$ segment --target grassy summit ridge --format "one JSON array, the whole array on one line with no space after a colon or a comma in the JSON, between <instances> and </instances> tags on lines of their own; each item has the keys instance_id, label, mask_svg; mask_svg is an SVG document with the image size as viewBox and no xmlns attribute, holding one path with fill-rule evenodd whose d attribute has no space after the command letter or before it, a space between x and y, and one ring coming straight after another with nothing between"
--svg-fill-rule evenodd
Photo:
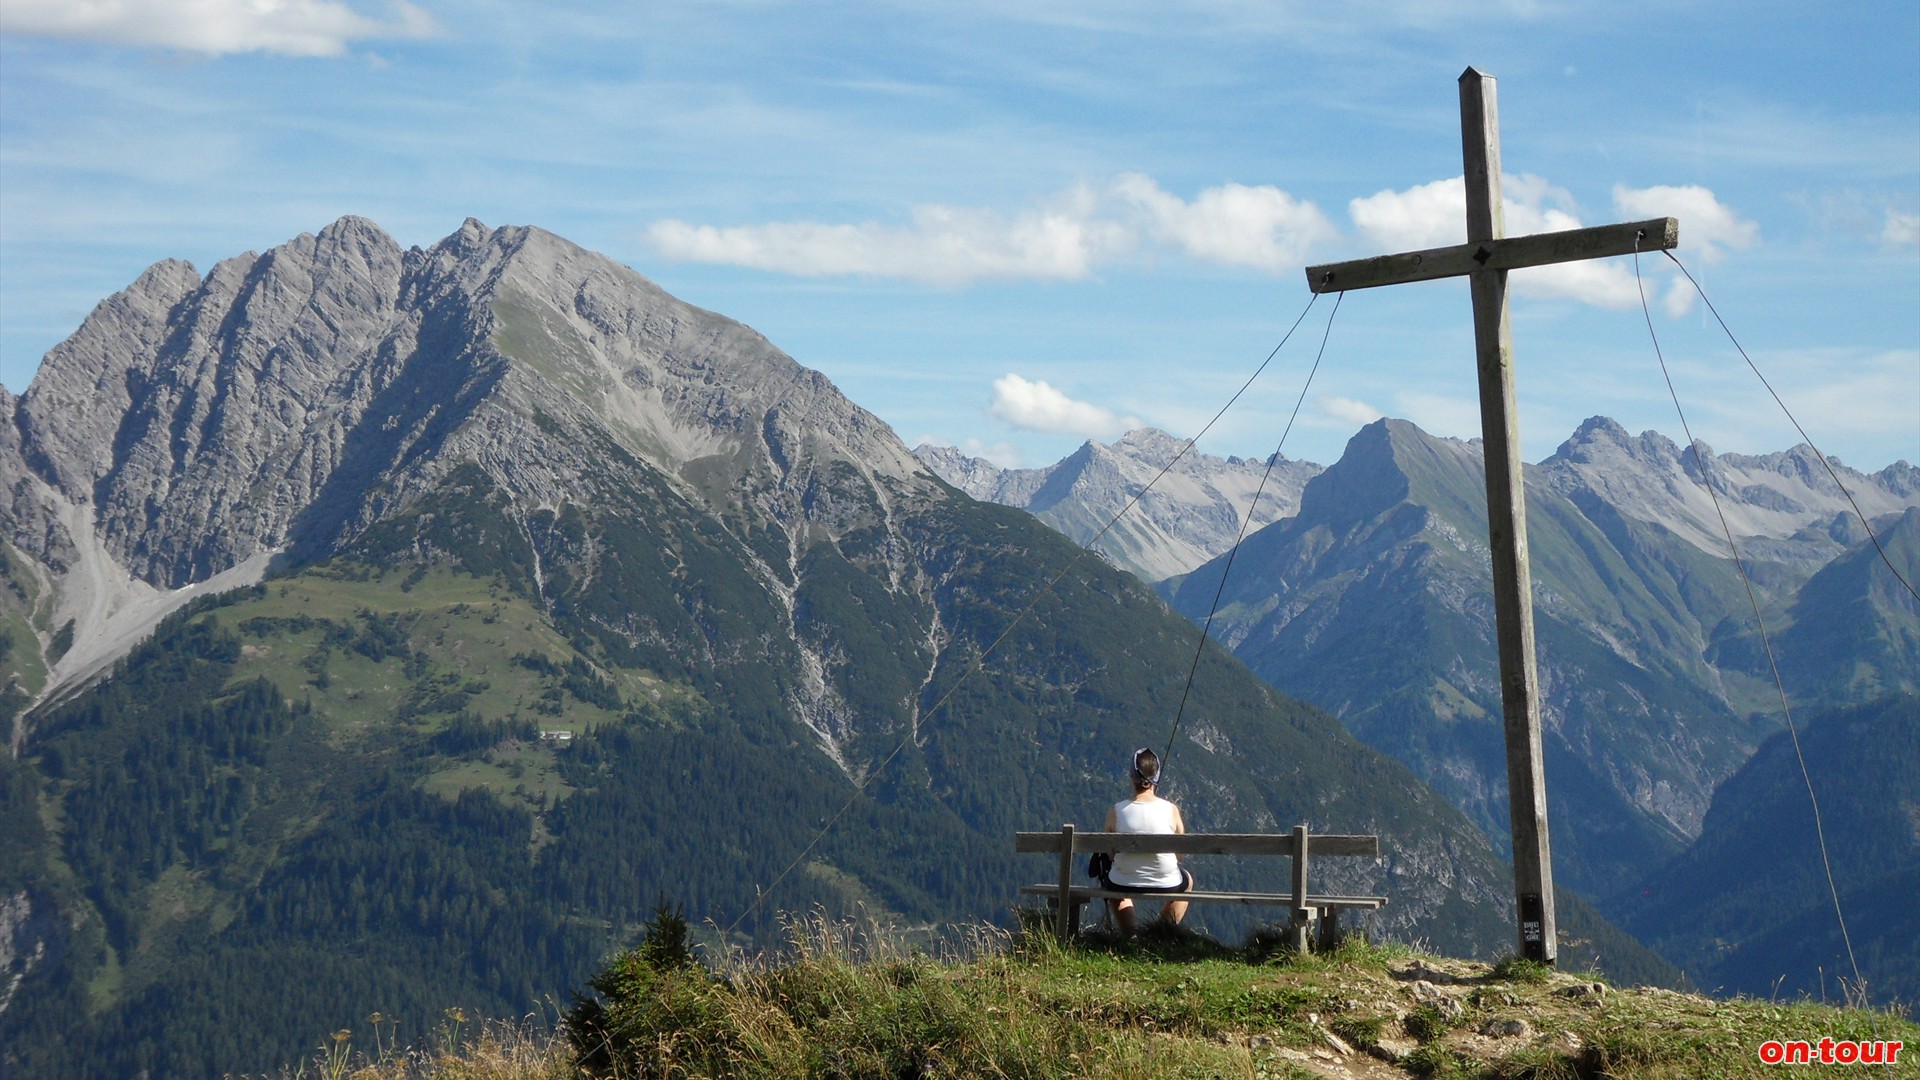
<instances>
[{"instance_id":1,"label":"grassy summit ridge","mask_svg":"<svg viewBox=\"0 0 1920 1080\"><path fill-rule=\"evenodd\" d=\"M1774 1039L1897 1040L1920 1047L1920 1027L1895 1015L1805 1002L1721 1001L1650 988L1615 990L1594 979L1513 960L1500 965L1436 958L1402 946L1350 942L1331 954L1304 956L1277 950L1259 935L1237 950L1182 932L1155 933L1126 944L1096 935L1063 949L1042 934L1012 937L986 930L965 959L939 960L899 949L889 933L859 933L824 919L797 919L785 959L771 963L723 957L714 971L696 962L669 915L640 947L620 955L598 976L560 1035L496 1026L464 1049L358 1053L348 1030L314 1062L373 1079L420 1075L504 1078L641 1077L1156 1077L1393 1078L1402 1077L1573 1078L1760 1077L1778 1071L1760 1061L1759 1046ZM1911 1076L1915 1051L1903 1051L1893 1075Z\"/></svg>"}]
</instances>

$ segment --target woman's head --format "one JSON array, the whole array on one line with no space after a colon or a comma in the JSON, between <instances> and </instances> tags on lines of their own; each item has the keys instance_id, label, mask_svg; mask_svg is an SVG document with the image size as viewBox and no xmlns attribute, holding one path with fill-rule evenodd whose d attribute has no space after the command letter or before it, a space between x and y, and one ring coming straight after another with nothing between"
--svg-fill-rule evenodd
<instances>
[{"instance_id":1,"label":"woman's head","mask_svg":"<svg viewBox=\"0 0 1920 1080\"><path fill-rule=\"evenodd\" d=\"M1135 751L1130 774L1136 793L1144 791L1155 786L1159 780L1160 764L1158 757L1150 748L1143 747Z\"/></svg>"}]
</instances>

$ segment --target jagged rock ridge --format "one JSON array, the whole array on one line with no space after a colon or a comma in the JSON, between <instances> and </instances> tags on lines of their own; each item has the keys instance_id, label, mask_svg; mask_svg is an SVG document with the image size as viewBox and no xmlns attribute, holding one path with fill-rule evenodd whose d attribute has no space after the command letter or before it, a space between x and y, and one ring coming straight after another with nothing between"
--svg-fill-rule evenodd
<instances>
[{"instance_id":1,"label":"jagged rock ridge","mask_svg":"<svg viewBox=\"0 0 1920 1080\"><path fill-rule=\"evenodd\" d=\"M1094 549L1149 582L1186 572L1227 550L1243 532L1261 528L1296 512L1302 487L1322 469L1318 464L1277 457L1270 473L1265 462L1233 457L1221 458L1190 449L1182 456L1184 441L1153 428L1130 431L1110 445L1091 440L1059 463L1037 469L1003 469L950 447L921 445L913 453L946 480L975 498L1026 509L1083 545L1095 540Z\"/></svg>"},{"instance_id":2,"label":"jagged rock ridge","mask_svg":"<svg viewBox=\"0 0 1920 1080\"><path fill-rule=\"evenodd\" d=\"M844 527L835 501L812 497L832 464L848 464L887 499L932 483L887 427L746 327L674 299L631 270L535 228L487 229L475 220L431 248L405 251L369 221L350 217L269 251L226 259L201 279L187 263L162 261L98 307L72 337L51 351L0 433L0 482L11 496L6 535L59 576L52 625L75 621L74 644L52 681L69 682L111 659L167 610L163 595L245 567L233 585L258 576L272 555L324 551L412 501L461 462L474 462L535 509L580 494L599 456L564 433L583 422L673 479L684 495L718 512L767 514L803 544L811 531Z\"/></svg>"}]
</instances>

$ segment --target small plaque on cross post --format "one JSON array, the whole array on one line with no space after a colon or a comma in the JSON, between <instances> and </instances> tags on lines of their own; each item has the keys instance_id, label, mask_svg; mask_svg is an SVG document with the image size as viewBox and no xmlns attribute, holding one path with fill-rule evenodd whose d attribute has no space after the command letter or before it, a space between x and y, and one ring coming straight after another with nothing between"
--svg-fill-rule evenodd
<instances>
[{"instance_id":1,"label":"small plaque on cross post","mask_svg":"<svg viewBox=\"0 0 1920 1080\"><path fill-rule=\"evenodd\" d=\"M1469 278L1474 319L1511 816L1519 955L1551 965L1558 956L1552 884L1520 448L1514 398L1506 284L1507 271L1533 266L1669 249L1678 246L1678 222L1669 218L1510 238L1504 235L1495 79L1470 67L1459 78L1466 208L1467 244L1308 267L1305 273L1313 293L1337 292L1457 276Z\"/></svg>"}]
</instances>

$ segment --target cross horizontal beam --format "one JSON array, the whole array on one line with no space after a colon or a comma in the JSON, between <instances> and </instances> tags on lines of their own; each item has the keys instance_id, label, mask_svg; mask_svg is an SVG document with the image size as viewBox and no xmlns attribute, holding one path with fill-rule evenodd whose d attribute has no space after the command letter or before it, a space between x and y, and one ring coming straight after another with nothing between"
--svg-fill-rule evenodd
<instances>
[{"instance_id":1,"label":"cross horizontal beam","mask_svg":"<svg viewBox=\"0 0 1920 1080\"><path fill-rule=\"evenodd\" d=\"M1678 220L1670 217L1581 229L1481 241L1461 245L1306 267L1306 275L1312 293L1338 292L1464 275L1483 270L1505 270L1678 247Z\"/></svg>"}]
</instances>

